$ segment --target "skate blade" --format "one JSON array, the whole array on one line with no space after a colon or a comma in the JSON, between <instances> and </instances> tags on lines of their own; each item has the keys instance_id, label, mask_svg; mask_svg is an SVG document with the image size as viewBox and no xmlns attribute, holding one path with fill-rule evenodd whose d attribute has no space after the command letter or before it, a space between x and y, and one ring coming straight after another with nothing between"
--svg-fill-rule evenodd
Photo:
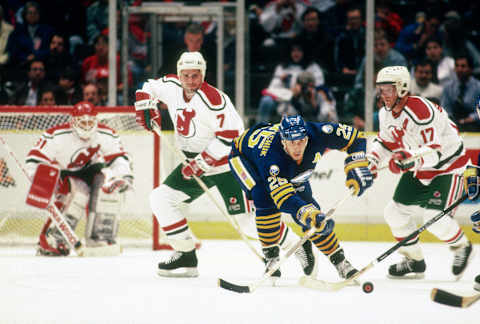
<instances>
[{"instance_id":1,"label":"skate blade","mask_svg":"<svg viewBox=\"0 0 480 324\"><path fill-rule=\"evenodd\" d=\"M400 280L410 280L423 279L425 278L425 274L423 273L417 273L413 274L407 274L403 276L393 276L389 274L387 274L387 278L391 279Z\"/></svg>"},{"instance_id":2,"label":"skate blade","mask_svg":"<svg viewBox=\"0 0 480 324\"><path fill-rule=\"evenodd\" d=\"M197 268L178 268L180 269L169 270L159 269L157 270L157 274L162 277L168 277L185 278L189 278L198 277L199 275Z\"/></svg>"}]
</instances>

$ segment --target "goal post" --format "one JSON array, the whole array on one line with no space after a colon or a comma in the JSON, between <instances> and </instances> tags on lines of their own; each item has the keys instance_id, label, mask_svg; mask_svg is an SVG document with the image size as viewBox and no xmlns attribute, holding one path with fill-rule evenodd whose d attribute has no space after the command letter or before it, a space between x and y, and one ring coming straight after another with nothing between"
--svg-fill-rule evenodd
<instances>
[{"instance_id":1,"label":"goal post","mask_svg":"<svg viewBox=\"0 0 480 324\"><path fill-rule=\"evenodd\" d=\"M151 190L160 184L162 175L168 174L176 162L167 154L162 154L161 145L162 140L155 134L146 131L135 122L135 110L133 106L118 106L116 107L97 107L99 122L103 123L112 128L119 134L126 151L131 158L134 177L134 190L127 191L120 216L120 223L118 237L119 243L125 246L150 246L155 250L170 248L165 242L158 224L151 212L148 200ZM4 147L0 147L0 195L2 199L0 206L0 245L31 245L37 243L39 234L45 221L50 213L29 206L25 203L26 195L29 189L29 184ZM23 164L28 153L46 129L69 121L72 106L0 106L0 133L19 161ZM77 226L76 232L80 239L84 237L85 218Z\"/></svg>"}]
</instances>

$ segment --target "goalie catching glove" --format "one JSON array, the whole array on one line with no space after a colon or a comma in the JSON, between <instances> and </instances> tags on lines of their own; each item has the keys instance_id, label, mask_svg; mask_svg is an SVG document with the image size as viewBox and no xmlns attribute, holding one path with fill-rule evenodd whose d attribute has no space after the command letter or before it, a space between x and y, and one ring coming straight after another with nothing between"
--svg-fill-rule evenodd
<instances>
[{"instance_id":1,"label":"goalie catching glove","mask_svg":"<svg viewBox=\"0 0 480 324\"><path fill-rule=\"evenodd\" d=\"M463 175L465 192L468 194L468 199L473 200L477 198L479 194L480 188L480 182L479 180L480 176L480 172L478 168L473 166L468 166Z\"/></svg>"},{"instance_id":2,"label":"goalie catching glove","mask_svg":"<svg viewBox=\"0 0 480 324\"><path fill-rule=\"evenodd\" d=\"M303 206L298 210L297 214L297 218L304 226L306 231L312 227L312 226L318 229L321 235L327 235L331 233L333 229L335 222L331 219L325 220L326 215L317 208L312 204L307 205Z\"/></svg>"},{"instance_id":3,"label":"goalie catching glove","mask_svg":"<svg viewBox=\"0 0 480 324\"><path fill-rule=\"evenodd\" d=\"M117 190L118 190L119 193L122 193L129 189L133 187L133 177L128 175L121 177L113 177L105 181L105 182L102 186L103 193L104 192L108 194L112 193Z\"/></svg>"},{"instance_id":4,"label":"goalie catching glove","mask_svg":"<svg viewBox=\"0 0 480 324\"><path fill-rule=\"evenodd\" d=\"M196 155L195 158L186 163L182 169L181 172L184 179L189 180L191 179L193 175L199 177L216 165L218 161L210 155L204 151Z\"/></svg>"},{"instance_id":5,"label":"goalie catching glove","mask_svg":"<svg viewBox=\"0 0 480 324\"><path fill-rule=\"evenodd\" d=\"M357 196L361 196L367 188L369 188L373 183L374 177L369 169L369 163L365 156L365 152L357 152L349 155L345 160L345 164L344 169L346 176L346 185L348 188L353 190L353 194Z\"/></svg>"},{"instance_id":6,"label":"goalie catching glove","mask_svg":"<svg viewBox=\"0 0 480 324\"><path fill-rule=\"evenodd\" d=\"M156 101L152 98L150 94L139 90L137 90L136 95L136 100L134 104L136 112L136 122L147 130L152 131L155 123L160 128L161 119L159 111L158 112Z\"/></svg>"}]
</instances>

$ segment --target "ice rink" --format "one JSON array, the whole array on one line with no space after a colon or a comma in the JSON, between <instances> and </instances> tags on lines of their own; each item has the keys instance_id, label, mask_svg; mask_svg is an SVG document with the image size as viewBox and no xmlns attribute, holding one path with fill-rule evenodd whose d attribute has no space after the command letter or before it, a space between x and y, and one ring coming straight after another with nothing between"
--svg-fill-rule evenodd
<instances>
[{"instance_id":1,"label":"ice rink","mask_svg":"<svg viewBox=\"0 0 480 324\"><path fill-rule=\"evenodd\" d=\"M480 323L480 301L465 309L454 308L434 303L430 299L430 289L437 287L459 294L473 294L473 279L480 271L480 248L478 244L474 247L477 253L462 279L455 283L451 274L452 254L445 245L429 243L423 244L427 265L426 278L421 280L392 280L385 277L389 264L400 259L400 255L395 253L364 274L360 279L372 281L376 287L371 294L364 294L359 286L347 287L337 292L322 292L297 286L297 282L302 273L297 260L292 256L282 268L282 277L277 287L262 286L250 294L239 294L218 288L217 281L219 277L238 284L249 284L261 278L264 267L242 241L205 240L198 253L200 278L159 278L155 270L158 262L168 256L170 252L154 252L147 249L126 248L121 257L87 258L72 257L58 258L35 257L33 248L0 248L0 323L83 323L116 323L209 323L327 323L399 323L406 324L427 323L466 324ZM346 254L357 268L363 268L395 243L374 243L342 242ZM334 281L338 280L336 269L321 255L318 277L324 280Z\"/></svg>"}]
</instances>

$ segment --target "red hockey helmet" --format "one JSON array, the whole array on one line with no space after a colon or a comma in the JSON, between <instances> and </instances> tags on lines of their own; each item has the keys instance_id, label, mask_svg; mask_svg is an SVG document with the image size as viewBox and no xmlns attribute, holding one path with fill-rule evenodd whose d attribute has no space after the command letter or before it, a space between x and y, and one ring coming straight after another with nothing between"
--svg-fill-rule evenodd
<instances>
[{"instance_id":1,"label":"red hockey helmet","mask_svg":"<svg viewBox=\"0 0 480 324\"><path fill-rule=\"evenodd\" d=\"M96 117L97 113L94 107L90 102L83 101L74 105L72 112L72 125L74 130L81 139L86 140L90 139L90 138L97 129L98 122Z\"/></svg>"}]
</instances>

